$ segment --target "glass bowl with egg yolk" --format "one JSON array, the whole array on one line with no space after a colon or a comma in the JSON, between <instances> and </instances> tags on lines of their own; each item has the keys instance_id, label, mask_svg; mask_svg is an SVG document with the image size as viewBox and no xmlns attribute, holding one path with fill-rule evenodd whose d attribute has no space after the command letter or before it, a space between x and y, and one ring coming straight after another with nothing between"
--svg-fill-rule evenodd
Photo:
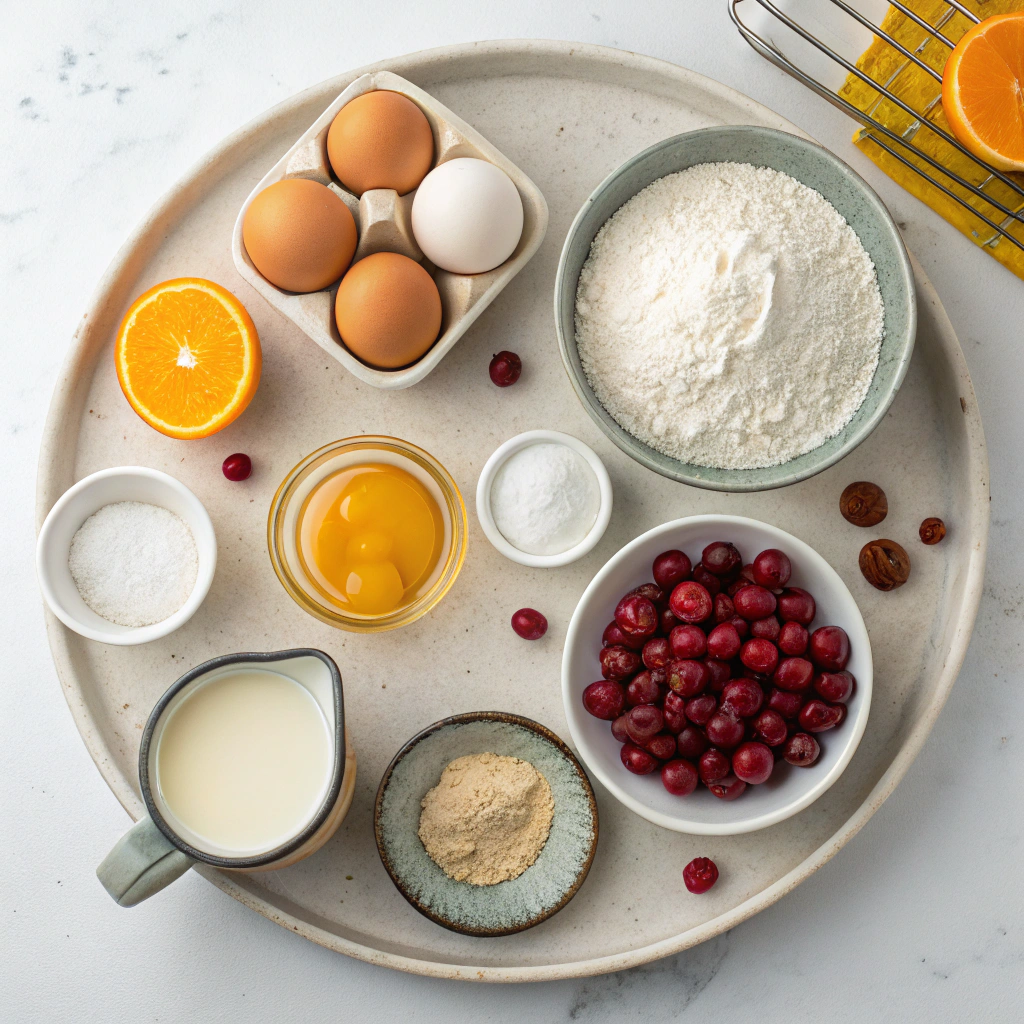
<instances>
[{"instance_id":1,"label":"glass bowl with egg yolk","mask_svg":"<svg viewBox=\"0 0 1024 1024\"><path fill-rule=\"evenodd\" d=\"M268 519L268 540L272 564L285 590L306 611L329 624L354 632L378 632L411 623L435 606L452 585L462 566L467 544L467 516L461 495L449 472L426 451L397 438L370 435L336 441L310 454L289 472L274 497Z\"/></svg>"}]
</instances>

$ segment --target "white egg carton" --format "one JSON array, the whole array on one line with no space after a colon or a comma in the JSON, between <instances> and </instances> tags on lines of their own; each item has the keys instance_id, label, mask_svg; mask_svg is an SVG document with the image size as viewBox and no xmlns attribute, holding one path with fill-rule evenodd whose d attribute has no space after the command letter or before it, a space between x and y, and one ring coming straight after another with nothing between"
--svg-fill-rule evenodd
<instances>
[{"instance_id":1,"label":"white egg carton","mask_svg":"<svg viewBox=\"0 0 1024 1024\"><path fill-rule=\"evenodd\" d=\"M533 256L544 238L548 221L547 201L529 177L468 124L416 85L390 72L378 72L361 76L349 85L262 179L241 207L233 232L232 251L238 273L270 303L363 382L382 389L403 389L416 383L429 374L476 319ZM335 325L334 304L338 283L315 293L292 293L277 288L259 273L246 252L242 239L242 223L249 205L260 191L282 178L309 178L326 185L342 198L354 216L359 237L353 263L377 251L393 251L419 261L429 271L438 288L443 308L440 337L422 358L408 367L391 371L376 369L361 361L345 347ZM485 159L502 169L515 184L523 202L524 224L521 239L509 259L491 271L475 275L460 275L441 270L426 260L415 240L411 225L411 209L416 190L402 197L392 189L369 190L360 199L342 187L333 176L327 156L327 133L338 111L353 98L376 89L399 92L418 104L430 123L434 139L436 165L461 156Z\"/></svg>"}]
</instances>

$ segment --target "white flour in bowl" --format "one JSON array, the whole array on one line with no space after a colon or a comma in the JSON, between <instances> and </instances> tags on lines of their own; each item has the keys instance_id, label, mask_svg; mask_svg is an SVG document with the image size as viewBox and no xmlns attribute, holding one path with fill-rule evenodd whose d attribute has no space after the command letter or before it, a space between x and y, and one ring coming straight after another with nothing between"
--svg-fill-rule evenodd
<instances>
[{"instance_id":1,"label":"white flour in bowl","mask_svg":"<svg viewBox=\"0 0 1024 1024\"><path fill-rule=\"evenodd\" d=\"M877 365L883 332L883 307L873 263L851 227L821 194L779 171L737 163L709 163L658 179L622 206L598 231L578 282L575 317L576 341L583 368L598 400L626 431L660 452L689 464L726 469L751 469L779 465L816 448L845 427L864 400Z\"/></svg>"}]
</instances>

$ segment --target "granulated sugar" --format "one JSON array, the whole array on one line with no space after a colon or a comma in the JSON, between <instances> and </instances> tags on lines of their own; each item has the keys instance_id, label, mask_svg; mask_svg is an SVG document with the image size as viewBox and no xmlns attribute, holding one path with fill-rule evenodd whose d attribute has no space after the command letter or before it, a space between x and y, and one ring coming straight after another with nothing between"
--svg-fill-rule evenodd
<instances>
[{"instance_id":1,"label":"granulated sugar","mask_svg":"<svg viewBox=\"0 0 1024 1024\"><path fill-rule=\"evenodd\" d=\"M864 400L876 368L883 334L883 307L873 263L851 227L822 195L779 171L737 163L702 164L655 181L620 208L597 233L579 279L576 304L576 341L583 368L598 400L624 429L656 450L689 464L726 469L748 469L779 465L815 448L844 429Z\"/></svg>"},{"instance_id":2,"label":"granulated sugar","mask_svg":"<svg viewBox=\"0 0 1024 1024\"><path fill-rule=\"evenodd\" d=\"M86 520L72 539L68 562L72 578L84 601L95 613L111 622L128 627L139 627L163 621L183 606L194 588L198 572L198 555L192 532L182 519L167 509L147 503L124 501L105 505Z\"/></svg>"}]
</instances>

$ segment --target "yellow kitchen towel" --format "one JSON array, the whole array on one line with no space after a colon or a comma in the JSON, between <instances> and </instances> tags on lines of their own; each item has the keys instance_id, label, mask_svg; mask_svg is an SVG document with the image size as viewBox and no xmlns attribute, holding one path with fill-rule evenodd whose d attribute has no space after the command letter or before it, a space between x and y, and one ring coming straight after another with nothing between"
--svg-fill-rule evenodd
<instances>
[{"instance_id":1,"label":"yellow kitchen towel","mask_svg":"<svg viewBox=\"0 0 1024 1024\"><path fill-rule=\"evenodd\" d=\"M904 147L872 128L860 128L854 135L853 142L892 179L932 208L955 227L1019 277L1024 278L1024 252L1002 237L989 225L881 148L876 139L881 140L931 175L981 213L1024 242L1024 226L931 167L912 148ZM914 130L915 119L854 75L849 73L839 95L901 137L910 132L913 146L972 184L980 185L988 176L984 168L923 125ZM857 61L858 68L874 81L884 85L923 118L950 132L941 103L941 84L878 37ZM890 7L881 28L940 74L951 50L894 7ZM942 0L901 0L904 5L955 43L973 23ZM1024 10L1024 0L959 0L980 18ZM985 186L985 192L1012 211L1024 208L1019 195L995 178ZM1024 185L1024 173L1010 176Z\"/></svg>"}]
</instances>

